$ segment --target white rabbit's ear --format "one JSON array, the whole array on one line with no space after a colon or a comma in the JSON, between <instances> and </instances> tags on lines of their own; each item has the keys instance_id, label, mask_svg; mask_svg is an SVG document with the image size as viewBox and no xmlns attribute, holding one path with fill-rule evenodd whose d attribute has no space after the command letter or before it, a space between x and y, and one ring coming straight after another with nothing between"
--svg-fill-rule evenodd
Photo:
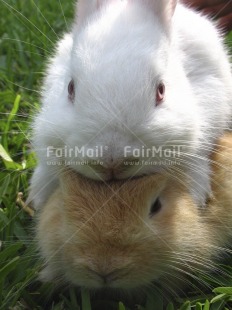
<instances>
[{"instance_id":1,"label":"white rabbit's ear","mask_svg":"<svg viewBox=\"0 0 232 310\"><path fill-rule=\"evenodd\" d=\"M90 16L95 12L101 8L104 4L115 1L117 0L78 0L76 7L77 23L80 26L82 26L88 18Z\"/></svg>"},{"instance_id":2,"label":"white rabbit's ear","mask_svg":"<svg viewBox=\"0 0 232 310\"><path fill-rule=\"evenodd\" d=\"M90 15L94 13L98 6L98 1L96 0L78 0L77 4L76 5L76 11L77 23L80 27Z\"/></svg>"},{"instance_id":3,"label":"white rabbit's ear","mask_svg":"<svg viewBox=\"0 0 232 310\"><path fill-rule=\"evenodd\" d=\"M161 18L162 23L164 23L167 28L169 27L172 17L175 11L176 5L178 0L128 0L129 3L137 2L139 2L144 5L149 7L150 10L154 12L155 15Z\"/></svg>"},{"instance_id":4,"label":"white rabbit's ear","mask_svg":"<svg viewBox=\"0 0 232 310\"><path fill-rule=\"evenodd\" d=\"M169 23L172 18L173 14L174 14L177 2L177 0L145 0L146 3L147 1L147 5L149 5L156 14L161 16L165 22Z\"/></svg>"}]
</instances>

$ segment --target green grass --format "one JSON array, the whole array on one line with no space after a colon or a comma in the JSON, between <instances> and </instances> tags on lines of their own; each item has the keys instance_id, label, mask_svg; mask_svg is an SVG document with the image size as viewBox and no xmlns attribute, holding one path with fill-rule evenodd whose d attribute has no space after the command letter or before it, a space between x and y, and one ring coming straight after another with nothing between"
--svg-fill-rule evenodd
<instances>
[{"instance_id":1,"label":"green grass","mask_svg":"<svg viewBox=\"0 0 232 310\"><path fill-rule=\"evenodd\" d=\"M206 279L210 288L203 291L190 290L183 296L170 298L168 303L159 291L153 290L147 292L141 305L134 305L130 300L114 297L109 298L103 295L91 297L88 291L78 289L71 287L62 287L55 290L53 284L42 284L37 279L41 264L36 249L33 229L35 225L33 219L16 204L17 192L23 192L27 197L28 182L36 162L34 155L30 148L30 123L34 113L39 109L39 91L44 68L47 58L52 52L54 44L59 36L67 29L73 15L72 5L73 1L58 1L36 0L0 0L0 104L1 109L0 126L0 262L0 309L50 309L115 310L139 310L184 309L209 310L232 309L232 274L231 259L228 260L228 264L223 267L227 276L221 277L212 275ZM224 287L217 288L213 293L212 289L224 285Z\"/></svg>"}]
</instances>

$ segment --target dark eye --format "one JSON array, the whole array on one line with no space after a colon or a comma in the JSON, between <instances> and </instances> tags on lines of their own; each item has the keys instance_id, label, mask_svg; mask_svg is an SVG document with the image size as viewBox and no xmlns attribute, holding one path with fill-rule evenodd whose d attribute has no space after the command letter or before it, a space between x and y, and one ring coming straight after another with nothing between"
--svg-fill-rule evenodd
<instances>
[{"instance_id":1,"label":"dark eye","mask_svg":"<svg viewBox=\"0 0 232 310\"><path fill-rule=\"evenodd\" d=\"M160 82L156 90L156 106L160 104L163 100L165 95L165 86L163 82Z\"/></svg>"},{"instance_id":2,"label":"dark eye","mask_svg":"<svg viewBox=\"0 0 232 310\"><path fill-rule=\"evenodd\" d=\"M152 205L150 211L150 216L152 216L157 213L159 212L162 207L162 205L158 197L156 200Z\"/></svg>"},{"instance_id":3,"label":"dark eye","mask_svg":"<svg viewBox=\"0 0 232 310\"><path fill-rule=\"evenodd\" d=\"M73 102L75 97L75 87L73 79L69 82L68 89L68 94L69 94L68 96L69 100Z\"/></svg>"}]
</instances>

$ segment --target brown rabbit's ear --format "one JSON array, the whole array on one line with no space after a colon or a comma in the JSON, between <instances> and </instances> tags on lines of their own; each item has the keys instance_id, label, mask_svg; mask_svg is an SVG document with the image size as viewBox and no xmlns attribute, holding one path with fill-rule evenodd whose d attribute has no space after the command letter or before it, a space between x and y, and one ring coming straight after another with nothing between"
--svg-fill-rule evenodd
<instances>
[{"instance_id":1,"label":"brown rabbit's ear","mask_svg":"<svg viewBox=\"0 0 232 310\"><path fill-rule=\"evenodd\" d=\"M102 7L104 5L110 2L118 1L116 0L78 0L76 7L77 24L78 26L82 26L88 18L89 17ZM117 0L119 1L121 0Z\"/></svg>"}]
</instances>

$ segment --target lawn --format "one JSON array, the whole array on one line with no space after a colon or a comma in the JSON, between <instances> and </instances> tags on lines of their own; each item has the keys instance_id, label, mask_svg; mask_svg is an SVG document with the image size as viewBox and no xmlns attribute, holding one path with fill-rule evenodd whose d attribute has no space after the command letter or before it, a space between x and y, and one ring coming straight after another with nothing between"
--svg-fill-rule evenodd
<instances>
[{"instance_id":1,"label":"lawn","mask_svg":"<svg viewBox=\"0 0 232 310\"><path fill-rule=\"evenodd\" d=\"M27 198L29 180L36 163L35 157L31 149L30 140L31 133L30 126L32 117L40 107L39 102L39 92L47 57L52 54L54 45L57 40L69 27L73 14L73 1L20 0L0 0L0 106L1 110L0 127L0 281L0 309L53 309L112 310L117 309L140 310L183 309L210 310L232 309L232 268L231 259L227 257L227 264L218 266L225 271L223 275L211 275L203 279L199 274L199 282L208 282L197 291L196 288L197 284L180 296L170 296L166 298L159 289L152 289L145 292L144 299L139 306L128 297L118 296L106 296L102 294L90 295L88 291L70 287L60 287L55 289L53 284L44 284L39 282L37 278L41 265L35 245L34 232L35 221L23 208L21 203L16 203L18 193L22 192Z\"/></svg>"}]
</instances>

